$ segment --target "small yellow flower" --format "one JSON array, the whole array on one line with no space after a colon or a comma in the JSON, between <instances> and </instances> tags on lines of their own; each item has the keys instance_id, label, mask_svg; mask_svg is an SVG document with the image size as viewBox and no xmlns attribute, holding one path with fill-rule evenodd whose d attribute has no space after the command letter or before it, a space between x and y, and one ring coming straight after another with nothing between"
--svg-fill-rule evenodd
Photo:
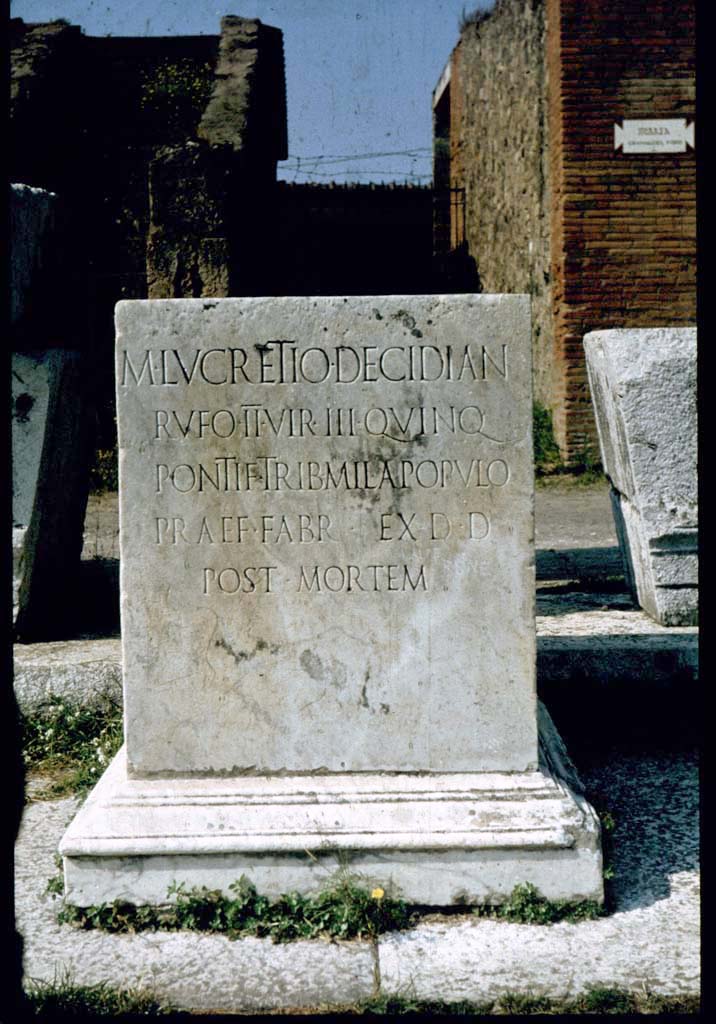
<instances>
[{"instance_id":1,"label":"small yellow flower","mask_svg":"<svg viewBox=\"0 0 716 1024\"><path fill-rule=\"evenodd\" d=\"M383 889L378 887L371 890L371 896L373 899L380 900L384 897L385 893Z\"/></svg>"}]
</instances>

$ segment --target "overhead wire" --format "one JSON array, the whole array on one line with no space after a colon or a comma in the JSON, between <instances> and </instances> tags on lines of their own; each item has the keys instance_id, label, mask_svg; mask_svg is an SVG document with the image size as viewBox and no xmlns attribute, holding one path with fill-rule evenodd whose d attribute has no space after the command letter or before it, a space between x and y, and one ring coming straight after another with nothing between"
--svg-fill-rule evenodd
<instances>
[{"instance_id":1,"label":"overhead wire","mask_svg":"<svg viewBox=\"0 0 716 1024\"><path fill-rule=\"evenodd\" d=\"M408 149L390 151L333 155L328 154L310 155L289 154L285 162L292 160L310 162L315 161L328 162L326 161L337 162L349 160L402 155L411 156L423 153L432 153L432 147L413 147Z\"/></svg>"},{"instance_id":2,"label":"overhead wire","mask_svg":"<svg viewBox=\"0 0 716 1024\"><path fill-rule=\"evenodd\" d=\"M432 173L405 169L367 168L343 168L335 165L350 164L362 160L401 156L409 158L412 164L426 155L432 153L432 147L412 147L407 149L348 154L321 154L309 155L290 154L286 160L279 162L279 169L286 175L300 175L302 179L335 179L339 177L347 177L355 180L358 184L362 183L360 179L372 179L389 177L393 179L402 179L408 182L429 182L432 178ZM331 170L323 170L330 166Z\"/></svg>"},{"instance_id":3,"label":"overhead wire","mask_svg":"<svg viewBox=\"0 0 716 1024\"><path fill-rule=\"evenodd\" d=\"M410 172L403 169L396 169L394 170L377 168L358 171L344 170L346 171L335 170L331 172L310 171L302 168L300 172L296 169L290 169L280 168L281 172L292 173L300 173L307 176L313 177L330 178L340 175L351 175L355 176L376 175L388 175L397 176L414 179L414 180L431 179L432 175L429 173Z\"/></svg>"}]
</instances>

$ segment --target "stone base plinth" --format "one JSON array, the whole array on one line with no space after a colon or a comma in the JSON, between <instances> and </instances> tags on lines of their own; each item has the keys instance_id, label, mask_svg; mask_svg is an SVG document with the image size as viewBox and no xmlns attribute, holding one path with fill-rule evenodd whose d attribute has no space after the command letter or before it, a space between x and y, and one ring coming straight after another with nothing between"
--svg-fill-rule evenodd
<instances>
[{"instance_id":1,"label":"stone base plinth","mask_svg":"<svg viewBox=\"0 0 716 1024\"><path fill-rule=\"evenodd\" d=\"M118 754L64 835L59 849L64 858L66 901L79 906L124 899L137 903L165 903L171 882L223 890L245 873L260 892L272 896L288 891L319 892L339 868L361 876L365 883L396 891L411 903L434 905L501 902L518 883L531 882L549 899L603 899L602 866L598 819L586 800L547 713L540 714L541 769L523 773L444 773L324 774L214 778L128 779L124 748Z\"/></svg>"}]
</instances>

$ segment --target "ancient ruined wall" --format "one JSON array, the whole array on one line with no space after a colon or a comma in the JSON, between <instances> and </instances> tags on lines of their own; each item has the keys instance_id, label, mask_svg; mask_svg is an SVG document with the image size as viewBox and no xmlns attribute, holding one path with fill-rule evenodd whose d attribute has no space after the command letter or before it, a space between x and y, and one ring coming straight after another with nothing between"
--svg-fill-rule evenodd
<instances>
[{"instance_id":1,"label":"ancient ruined wall","mask_svg":"<svg viewBox=\"0 0 716 1024\"><path fill-rule=\"evenodd\" d=\"M114 438L113 309L118 299L147 297L146 242L149 225L148 167L156 149L194 136L210 92L220 37L98 38L82 35L80 27L58 22L32 25L15 18L10 22L11 66L10 179L55 191L63 218L56 231L64 260L62 289L75 297L74 316L65 344L87 349L86 371L92 379L99 419L99 447L111 447Z\"/></svg>"},{"instance_id":2,"label":"ancient ruined wall","mask_svg":"<svg viewBox=\"0 0 716 1024\"><path fill-rule=\"evenodd\" d=\"M576 458L595 438L582 342L585 332L601 328L693 325L696 312L695 153L627 155L614 149L614 123L625 119L694 118L695 6L690 0L614 0L546 0L548 73L550 86L549 122L553 195L552 243L555 332L555 428L563 451Z\"/></svg>"},{"instance_id":3,"label":"ancient ruined wall","mask_svg":"<svg viewBox=\"0 0 716 1024\"><path fill-rule=\"evenodd\" d=\"M552 329L549 232L549 197L544 60L544 9L540 0L498 0L491 14L472 21L464 28L452 60L451 103L453 185L461 179L465 189L465 228L469 254L475 259L483 292L528 292L532 300L535 397L546 405L551 405L553 334Z\"/></svg>"},{"instance_id":4,"label":"ancient ruined wall","mask_svg":"<svg viewBox=\"0 0 716 1024\"><path fill-rule=\"evenodd\" d=\"M275 184L276 161L286 157L286 104L281 31L254 20L229 16L222 20L222 36L121 38L84 37L79 27L60 22L33 25L14 18L11 23L11 179L55 191L67 216L66 263L71 270L68 291L78 297L72 347L78 347L84 335L98 406L100 447L111 447L114 440L114 306L119 299L153 297L261 293L267 271L273 208L264 193Z\"/></svg>"}]
</instances>

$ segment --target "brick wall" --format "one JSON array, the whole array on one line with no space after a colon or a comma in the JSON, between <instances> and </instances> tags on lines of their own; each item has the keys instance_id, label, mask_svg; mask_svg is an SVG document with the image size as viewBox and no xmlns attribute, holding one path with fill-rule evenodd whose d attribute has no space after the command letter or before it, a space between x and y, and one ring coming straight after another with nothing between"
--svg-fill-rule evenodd
<instances>
[{"instance_id":1,"label":"brick wall","mask_svg":"<svg viewBox=\"0 0 716 1024\"><path fill-rule=\"evenodd\" d=\"M564 456L576 462L597 445L582 345L583 334L598 328L683 325L696 323L696 205L694 153L663 155L626 155L614 149L614 123L626 118L694 118L695 4L686 0L611 0L497 0L493 10L468 22L451 57L450 98L450 179L465 188L467 244L486 292L528 292L532 298L535 398L552 409L556 435Z\"/></svg>"},{"instance_id":2,"label":"brick wall","mask_svg":"<svg viewBox=\"0 0 716 1024\"><path fill-rule=\"evenodd\" d=\"M626 155L614 149L614 124L624 118L694 118L695 5L684 0L616 0L607 4L593 0L546 0L550 152L552 191L552 261L555 349L554 405L556 434L564 452L575 459L596 438L581 339L587 331L604 328L695 324L696 306L696 265L695 153Z\"/></svg>"}]
</instances>

